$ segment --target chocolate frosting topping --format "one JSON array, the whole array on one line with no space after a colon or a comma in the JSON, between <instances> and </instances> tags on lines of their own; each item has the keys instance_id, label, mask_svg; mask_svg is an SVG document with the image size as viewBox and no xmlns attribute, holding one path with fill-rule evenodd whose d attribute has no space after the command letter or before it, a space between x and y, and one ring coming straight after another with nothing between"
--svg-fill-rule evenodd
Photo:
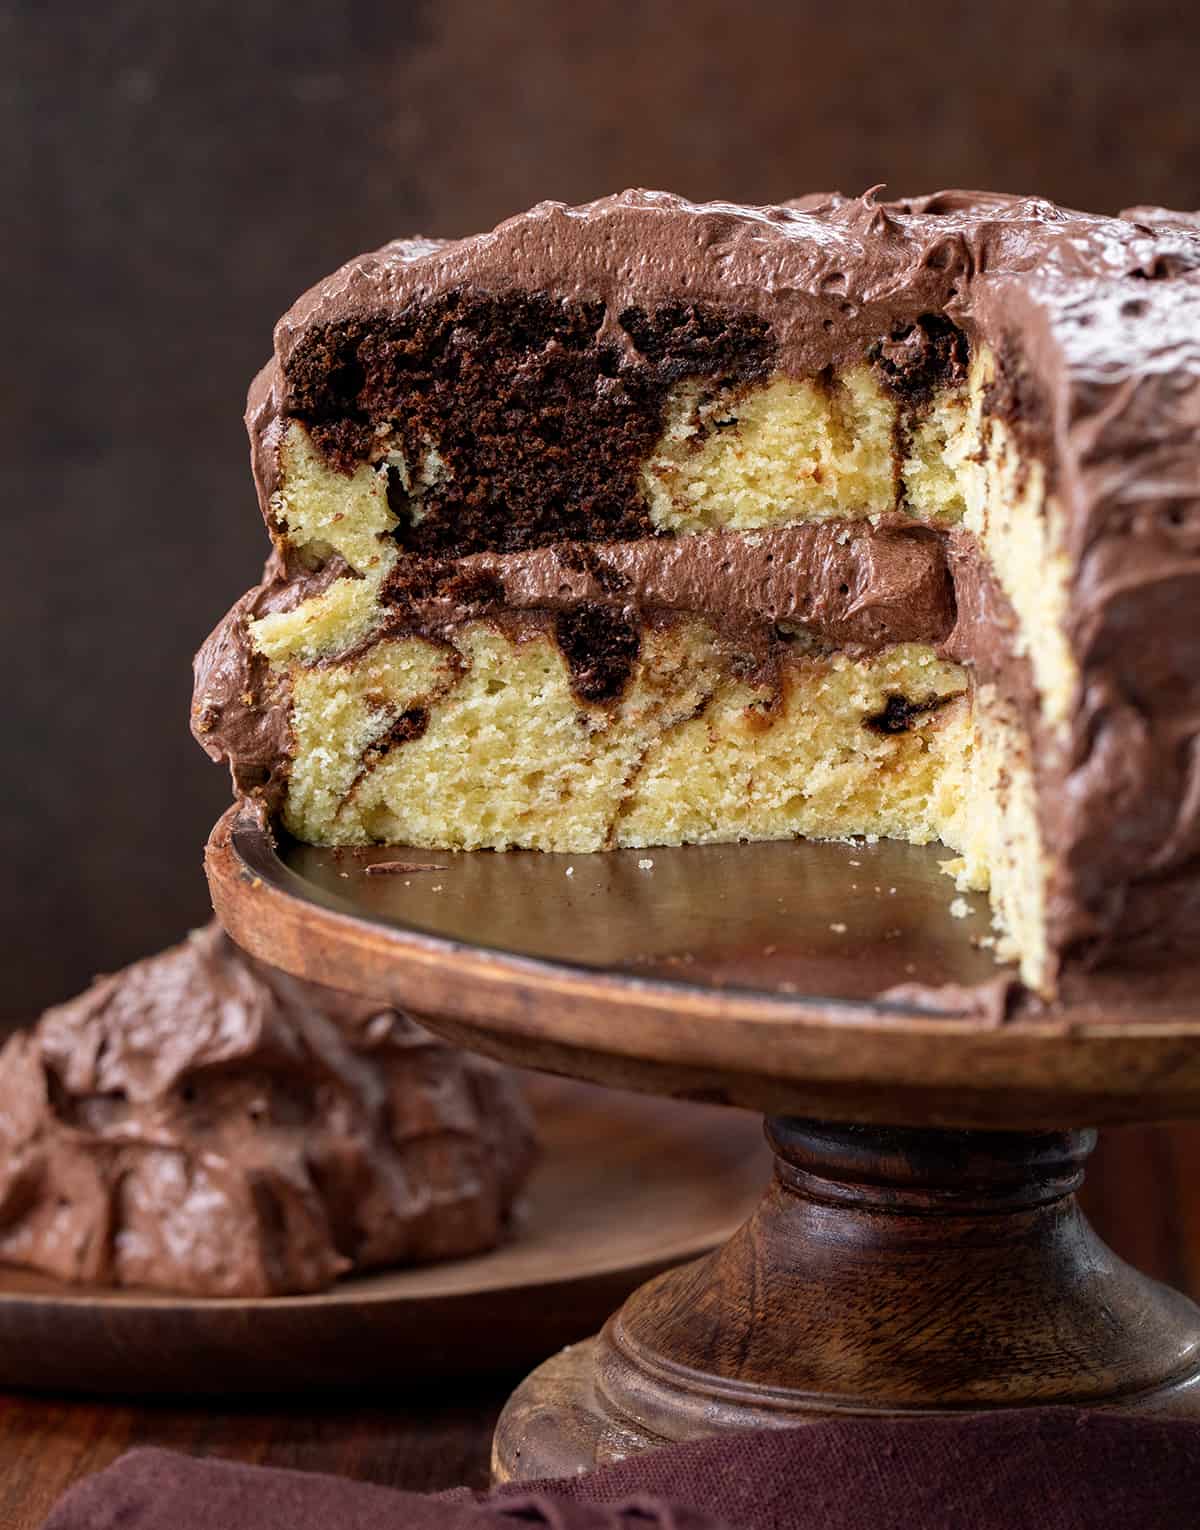
<instances>
[{"instance_id":1,"label":"chocolate frosting topping","mask_svg":"<svg viewBox=\"0 0 1200 1530\"><path fill-rule=\"evenodd\" d=\"M248 958L212 923L180 945L104 979L9 1040L0 1056L0 1258L77 1282L146 1286L216 1297L319 1290L350 1270L468 1254L494 1245L532 1160L532 1129L527 1109L509 1073L445 1045L395 1010L292 979Z\"/></svg>"}]
</instances>

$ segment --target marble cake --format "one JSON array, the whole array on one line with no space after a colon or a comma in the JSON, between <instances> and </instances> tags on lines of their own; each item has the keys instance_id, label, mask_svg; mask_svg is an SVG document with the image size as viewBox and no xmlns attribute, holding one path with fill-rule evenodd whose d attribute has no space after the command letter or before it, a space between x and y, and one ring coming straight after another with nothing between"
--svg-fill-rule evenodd
<instances>
[{"instance_id":1,"label":"marble cake","mask_svg":"<svg viewBox=\"0 0 1200 1530\"><path fill-rule=\"evenodd\" d=\"M1004 948L1030 987L1052 995L1065 966L1141 961L1194 942L1200 929L1200 227L1195 218L1146 207L1112 219L998 194L947 192L895 202L827 196L756 209L635 191L579 208L545 203L478 238L400 241L351 262L299 300L276 328L274 357L251 387L248 420L259 499L274 546L263 580L221 623L198 657L193 729L211 756L230 762L235 784L306 842L583 851L765 837L878 835L945 843L960 887L988 890Z\"/></svg>"},{"instance_id":2,"label":"marble cake","mask_svg":"<svg viewBox=\"0 0 1200 1530\"><path fill-rule=\"evenodd\" d=\"M532 1118L513 1073L440 1042L406 1016L365 1000L289 977L247 957L212 923L181 944L105 978L9 1039L0 1053L0 1261L28 1266L77 1283L155 1288L211 1296L260 1296L321 1290L349 1272L475 1254L496 1245L535 1156Z\"/></svg>"}]
</instances>

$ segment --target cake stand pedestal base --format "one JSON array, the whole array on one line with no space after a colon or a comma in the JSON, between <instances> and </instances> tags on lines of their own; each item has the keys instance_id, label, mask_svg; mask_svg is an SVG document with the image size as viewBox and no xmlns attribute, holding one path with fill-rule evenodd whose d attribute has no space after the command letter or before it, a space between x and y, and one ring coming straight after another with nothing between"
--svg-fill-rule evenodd
<instances>
[{"instance_id":1,"label":"cake stand pedestal base","mask_svg":"<svg viewBox=\"0 0 1200 1530\"><path fill-rule=\"evenodd\" d=\"M1048 1404L1123 1406L1200 1417L1200 1310L1185 1297L1141 1275L1114 1255L1093 1232L1075 1198L1094 1131L1020 1133L852 1127L773 1117L766 1128L775 1156L775 1179L749 1221L714 1254L661 1275L638 1290L596 1337L543 1363L513 1394L495 1432L493 1470L498 1482L568 1475L657 1446L727 1430L795 1424L833 1415L947 1412Z\"/></svg>"}]
</instances>

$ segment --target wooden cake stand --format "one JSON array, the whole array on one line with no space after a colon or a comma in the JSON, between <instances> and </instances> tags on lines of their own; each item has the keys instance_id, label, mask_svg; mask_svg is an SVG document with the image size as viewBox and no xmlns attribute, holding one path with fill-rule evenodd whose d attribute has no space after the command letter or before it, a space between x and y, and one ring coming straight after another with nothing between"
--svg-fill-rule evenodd
<instances>
[{"instance_id":1,"label":"wooden cake stand","mask_svg":"<svg viewBox=\"0 0 1200 1530\"><path fill-rule=\"evenodd\" d=\"M951 918L952 883L937 869L938 847L780 843L580 856L399 851L337 852L284 844L234 810L213 831L206 862L215 909L232 936L253 953L297 975L389 999L454 1041L517 1064L657 1093L754 1107L765 1112L776 1172L756 1211L724 1247L643 1285L594 1338L550 1358L516 1390L497 1428L493 1467L499 1481L566 1474L661 1444L726 1429L799 1422L828 1414L943 1411L1054 1403L1121 1406L1200 1416L1200 1308L1122 1263L1089 1227L1074 1198L1098 1125L1200 1114L1200 1006L1144 991L1135 1005L1097 987L1088 1002L1045 1013L1027 1007L1006 1019L971 1007L968 988L996 975L981 899ZM936 1006L904 985L941 986Z\"/></svg>"}]
</instances>

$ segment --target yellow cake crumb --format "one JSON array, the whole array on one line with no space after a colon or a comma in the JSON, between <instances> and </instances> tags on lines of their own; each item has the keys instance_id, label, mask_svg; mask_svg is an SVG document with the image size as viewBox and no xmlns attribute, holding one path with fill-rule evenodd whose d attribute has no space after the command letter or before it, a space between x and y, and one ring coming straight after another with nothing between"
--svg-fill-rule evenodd
<instances>
[{"instance_id":1,"label":"yellow cake crumb","mask_svg":"<svg viewBox=\"0 0 1200 1530\"><path fill-rule=\"evenodd\" d=\"M634 671L619 700L602 706L581 701L550 630L514 638L482 620L448 629L444 641L388 634L380 591L401 557L386 488L391 469L416 500L447 471L433 440L413 464L388 456L345 477L327 466L295 421L283 438L281 486L271 505L278 536L307 567L346 567L310 598L250 623L254 646L291 683L294 754L283 815L289 831L308 842L567 851L803 836L874 843L882 836L945 844L954 854L940 863L960 892L988 892L999 935L997 953L1018 956L1025 981L1044 988L1052 980L1044 926L1046 867L1038 826L1029 740L1011 706L923 644L903 644L857 659L794 644L774 681L748 674L716 627L699 614L645 627ZM978 352L967 383L943 388L898 436L896 402L866 365L821 382L777 376L761 384L716 389L688 380L670 395L662 436L642 467L641 487L651 524L679 536L721 527L743 531L829 517L863 520L899 512L940 527L961 525L974 534L1015 611L1045 721L1059 727L1077 702L1078 676L1064 628L1069 579L1060 513L1038 464L1023 461L1013 435L983 409L995 362ZM932 706L901 733L879 733L867 724L893 696ZM959 896L949 912L965 918L971 905Z\"/></svg>"}]
</instances>

